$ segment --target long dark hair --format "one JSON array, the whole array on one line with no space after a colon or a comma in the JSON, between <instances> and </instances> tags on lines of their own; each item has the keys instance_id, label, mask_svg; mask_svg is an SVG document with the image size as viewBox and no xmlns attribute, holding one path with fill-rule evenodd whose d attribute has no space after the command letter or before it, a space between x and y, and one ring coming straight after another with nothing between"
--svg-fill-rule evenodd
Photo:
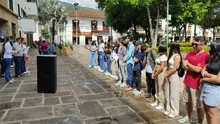
<instances>
[{"instance_id":1,"label":"long dark hair","mask_svg":"<svg viewBox=\"0 0 220 124\"><path fill-rule=\"evenodd\" d=\"M210 52L209 50L210 56L208 60L208 64L212 64L212 63L220 60L220 41L213 41L210 46Z\"/></svg>"},{"instance_id":2,"label":"long dark hair","mask_svg":"<svg viewBox=\"0 0 220 124\"><path fill-rule=\"evenodd\" d=\"M182 57L180 51L180 46L178 42L174 41L175 42L171 43L171 45L168 57L167 63L168 63L170 58L172 57L173 53L181 55L180 56L182 61Z\"/></svg>"},{"instance_id":3,"label":"long dark hair","mask_svg":"<svg viewBox=\"0 0 220 124\"><path fill-rule=\"evenodd\" d=\"M95 44L96 42L97 41L93 40L91 44L92 45L97 45Z\"/></svg>"},{"instance_id":4,"label":"long dark hair","mask_svg":"<svg viewBox=\"0 0 220 124\"><path fill-rule=\"evenodd\" d=\"M167 46L165 45L160 44L158 48L158 54L161 55L167 55Z\"/></svg>"}]
</instances>

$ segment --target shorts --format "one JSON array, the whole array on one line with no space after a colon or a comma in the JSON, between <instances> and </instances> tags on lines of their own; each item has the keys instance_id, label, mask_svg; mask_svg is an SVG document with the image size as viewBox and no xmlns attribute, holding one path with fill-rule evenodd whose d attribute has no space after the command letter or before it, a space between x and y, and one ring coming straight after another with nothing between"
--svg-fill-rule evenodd
<instances>
[{"instance_id":1,"label":"shorts","mask_svg":"<svg viewBox=\"0 0 220 124\"><path fill-rule=\"evenodd\" d=\"M192 103L193 104L193 108L198 108L196 109L200 108L204 108L203 107L202 103L200 99L201 91L196 89L191 88L185 85L183 93L183 102L188 103Z\"/></svg>"},{"instance_id":2,"label":"shorts","mask_svg":"<svg viewBox=\"0 0 220 124\"><path fill-rule=\"evenodd\" d=\"M202 87L200 100L204 102L206 105L214 107L217 107L220 101L220 85L213 84L209 83L204 83L203 87Z\"/></svg>"}]
</instances>

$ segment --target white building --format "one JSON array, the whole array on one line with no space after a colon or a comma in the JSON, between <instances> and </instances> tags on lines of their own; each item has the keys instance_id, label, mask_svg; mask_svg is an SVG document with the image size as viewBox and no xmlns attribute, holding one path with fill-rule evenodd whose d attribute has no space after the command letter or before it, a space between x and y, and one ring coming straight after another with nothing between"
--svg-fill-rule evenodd
<instances>
[{"instance_id":1,"label":"white building","mask_svg":"<svg viewBox=\"0 0 220 124\"><path fill-rule=\"evenodd\" d=\"M68 22L65 29L64 26L59 29L59 34L62 38L64 41L71 42L75 42L76 40L76 29L78 33L77 38L78 36L78 44L83 45L88 44L89 41L96 40L100 38L102 38L105 42L116 41L117 38L120 37L120 34L116 33L114 30L107 26L106 27L105 15L104 17L104 12L97 11L83 10L77 10L77 22L76 19L76 11L74 11L68 14ZM112 35L112 40L111 38Z\"/></svg>"},{"instance_id":2,"label":"white building","mask_svg":"<svg viewBox=\"0 0 220 124\"><path fill-rule=\"evenodd\" d=\"M35 36L36 37L38 37L38 32L37 28L38 24L37 25L36 21L38 17L38 7L37 9L38 4L38 0L13 0L14 3L15 1L14 8L16 14L17 12L18 18L18 31L19 37L23 37L26 38L28 45L32 46L33 40L34 39L33 34L36 33Z\"/></svg>"}]
</instances>

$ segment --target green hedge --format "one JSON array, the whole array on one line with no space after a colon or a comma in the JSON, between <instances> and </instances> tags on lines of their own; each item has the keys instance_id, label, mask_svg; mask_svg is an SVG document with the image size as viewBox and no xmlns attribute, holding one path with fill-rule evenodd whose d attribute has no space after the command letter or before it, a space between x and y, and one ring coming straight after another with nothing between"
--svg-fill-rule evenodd
<instances>
[{"instance_id":1,"label":"green hedge","mask_svg":"<svg viewBox=\"0 0 220 124\"><path fill-rule=\"evenodd\" d=\"M187 43L187 45L184 45L180 47L180 51L183 52L188 52L193 50L193 47L191 46L186 46L190 44ZM209 52L210 48L209 46L204 46L204 50L208 52ZM158 51L158 47L153 47L154 50ZM186 47L183 47L184 46ZM169 51L169 48L168 49Z\"/></svg>"}]
</instances>

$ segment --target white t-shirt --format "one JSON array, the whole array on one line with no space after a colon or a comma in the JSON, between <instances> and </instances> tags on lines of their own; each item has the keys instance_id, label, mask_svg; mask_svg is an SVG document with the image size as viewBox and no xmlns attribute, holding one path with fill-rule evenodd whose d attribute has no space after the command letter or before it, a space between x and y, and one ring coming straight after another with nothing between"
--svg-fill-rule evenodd
<instances>
[{"instance_id":1,"label":"white t-shirt","mask_svg":"<svg viewBox=\"0 0 220 124\"><path fill-rule=\"evenodd\" d=\"M163 55L159 56L157 59L156 57L155 63L158 64L159 64L164 61L167 61L167 56L166 55Z\"/></svg>"},{"instance_id":2,"label":"white t-shirt","mask_svg":"<svg viewBox=\"0 0 220 124\"><path fill-rule=\"evenodd\" d=\"M101 43L99 46L99 51L103 51L104 53L104 43Z\"/></svg>"}]
</instances>

